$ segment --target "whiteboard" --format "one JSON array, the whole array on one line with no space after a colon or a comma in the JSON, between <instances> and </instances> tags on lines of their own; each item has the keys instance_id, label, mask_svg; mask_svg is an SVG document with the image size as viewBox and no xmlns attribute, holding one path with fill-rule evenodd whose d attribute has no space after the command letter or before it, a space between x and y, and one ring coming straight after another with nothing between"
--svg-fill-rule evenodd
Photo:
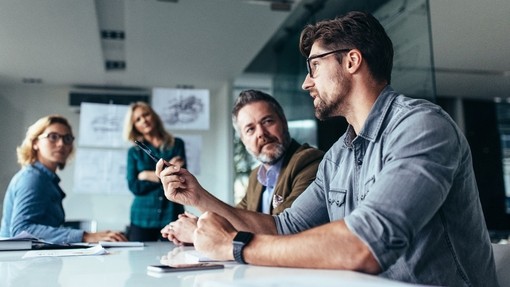
<instances>
[{"instance_id":1,"label":"whiteboard","mask_svg":"<svg viewBox=\"0 0 510 287\"><path fill-rule=\"evenodd\" d=\"M123 140L122 133L125 116L130 106L123 105L88 103L82 103L81 107L78 145L76 153L74 175L74 181L73 192L80 193L125 194L130 194L126 179L127 159L127 151L133 144ZM202 147L202 137L198 135L181 135L173 134L185 142L186 157L188 170L195 175L200 175L200 163Z\"/></svg>"}]
</instances>

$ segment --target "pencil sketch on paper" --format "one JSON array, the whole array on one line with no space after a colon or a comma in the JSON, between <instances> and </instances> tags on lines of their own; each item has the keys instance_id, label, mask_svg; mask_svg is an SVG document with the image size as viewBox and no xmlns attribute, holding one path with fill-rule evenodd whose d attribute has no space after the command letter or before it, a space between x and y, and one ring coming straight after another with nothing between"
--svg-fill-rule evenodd
<instances>
[{"instance_id":1,"label":"pencil sketch on paper","mask_svg":"<svg viewBox=\"0 0 510 287\"><path fill-rule=\"evenodd\" d=\"M91 124L91 128L97 133L120 132L121 132L122 128L122 118L119 117L115 115L99 115L92 119Z\"/></svg>"},{"instance_id":2,"label":"pencil sketch on paper","mask_svg":"<svg viewBox=\"0 0 510 287\"><path fill-rule=\"evenodd\" d=\"M152 95L152 106L161 118L166 128L169 130L182 129L180 130L200 129L204 130L209 129L209 91L202 89L180 89L158 88L154 88Z\"/></svg>"},{"instance_id":3,"label":"pencil sketch on paper","mask_svg":"<svg viewBox=\"0 0 510 287\"><path fill-rule=\"evenodd\" d=\"M73 191L77 193L91 193L114 194L129 194L129 190L126 179L127 167L127 149L111 149L93 148L79 147L76 152L76 166L81 167L74 170L74 182Z\"/></svg>"},{"instance_id":4,"label":"pencil sketch on paper","mask_svg":"<svg viewBox=\"0 0 510 287\"><path fill-rule=\"evenodd\" d=\"M122 135L123 125L123 121L128 109L128 106L124 105L102 104L96 103L81 103L80 119L79 140L79 146L97 147L106 148L117 148L119 147L126 148L132 144L124 141Z\"/></svg>"},{"instance_id":5,"label":"pencil sketch on paper","mask_svg":"<svg viewBox=\"0 0 510 287\"><path fill-rule=\"evenodd\" d=\"M194 95L184 96L178 99L174 98L168 100L168 104L164 112L161 116L167 124L171 125L175 125L181 123L190 123L195 121L200 115L203 111L204 107L202 100Z\"/></svg>"}]
</instances>

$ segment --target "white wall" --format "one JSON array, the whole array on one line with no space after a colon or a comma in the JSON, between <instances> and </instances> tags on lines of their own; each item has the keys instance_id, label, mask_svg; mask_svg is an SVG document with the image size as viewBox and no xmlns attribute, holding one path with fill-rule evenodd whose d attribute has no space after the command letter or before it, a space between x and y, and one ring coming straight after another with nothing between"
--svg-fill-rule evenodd
<instances>
[{"instance_id":1,"label":"white wall","mask_svg":"<svg viewBox=\"0 0 510 287\"><path fill-rule=\"evenodd\" d=\"M55 113L65 116L71 123L75 136L79 135L79 114L70 109L68 102L68 88L42 85L30 86L20 86L14 87L0 87L0 135L1 139L0 158L2 159L0 167L0 202L3 206L4 195L11 177L20 169L16 157L16 147L21 144L28 127L41 117ZM203 149L201 157L201 171L197 178L204 187L219 198L231 204L233 203L232 173L232 130L230 118L231 104L231 94L230 85L226 84L218 91L211 91L210 131L178 131L179 134L186 134L201 135L203 139ZM63 202L67 220L80 219L93 219L98 221L98 230L106 229L123 230L129 223L129 210L133 195L81 194L73 193L73 186L74 170L79 167L75 166L75 162L71 160L63 171L57 171L61 179L61 186L67 195Z\"/></svg>"}]
</instances>

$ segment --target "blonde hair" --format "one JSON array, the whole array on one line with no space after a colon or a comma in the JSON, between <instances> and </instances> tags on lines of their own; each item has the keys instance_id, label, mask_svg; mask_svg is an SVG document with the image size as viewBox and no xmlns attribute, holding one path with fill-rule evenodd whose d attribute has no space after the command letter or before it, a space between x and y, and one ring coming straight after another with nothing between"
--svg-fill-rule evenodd
<instances>
[{"instance_id":1,"label":"blonde hair","mask_svg":"<svg viewBox=\"0 0 510 287\"><path fill-rule=\"evenodd\" d=\"M48 128L50 125L58 123L66 126L69 130L72 136L73 135L72 128L67 119L62 116L58 115L48 115L38 120L27 129L26 135L21 145L17 147L17 159L19 164L23 167L34 163L37 159L37 151L33 149L34 143L47 127ZM61 163L57 166L62 170L65 166L65 163ZM71 155L74 150L74 145L72 145L70 155Z\"/></svg>"},{"instance_id":2,"label":"blonde hair","mask_svg":"<svg viewBox=\"0 0 510 287\"><path fill-rule=\"evenodd\" d=\"M174 136L167 131L165 129L162 121L158 114L154 111L150 105L144 102L136 102L131 104L127 113L125 119L123 134L124 139L130 142L134 142L135 140L142 141L144 138L142 134L135 128L133 120L133 114L136 108L140 108L150 113L153 119L157 136L162 139L163 143L162 148L171 147L174 145Z\"/></svg>"}]
</instances>

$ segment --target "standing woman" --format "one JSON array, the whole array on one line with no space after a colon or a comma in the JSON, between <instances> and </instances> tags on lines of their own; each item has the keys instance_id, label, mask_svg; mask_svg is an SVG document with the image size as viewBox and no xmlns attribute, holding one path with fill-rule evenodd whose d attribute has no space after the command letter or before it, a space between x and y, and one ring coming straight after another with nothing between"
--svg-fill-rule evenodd
<instances>
[{"instance_id":1,"label":"standing woman","mask_svg":"<svg viewBox=\"0 0 510 287\"><path fill-rule=\"evenodd\" d=\"M162 186L155 172L156 163L141 149L137 146L133 146L128 150L127 167L127 178L129 188L135 197L131 207L130 224L128 235L129 241L156 241L162 239L160 231L168 223L177 219L178 215L184 212L184 206L167 200ZM157 158L163 158L172 164L184 167L186 159L184 143L182 139L173 136L165 130L161 119L147 103L137 102L130 106L125 119L124 135L125 139L131 142L136 140L145 144Z\"/></svg>"},{"instance_id":2,"label":"standing woman","mask_svg":"<svg viewBox=\"0 0 510 287\"><path fill-rule=\"evenodd\" d=\"M25 139L17 149L18 162L23 168L14 175L9 185L5 196L0 233L0 237L13 237L25 231L42 240L59 244L64 243L110 241L127 241L123 233L108 231L90 233L83 230L73 229L62 226L65 220L65 214L62 204L65 194L59 185L60 179L56 173L57 169L63 170L67 160L73 151L74 138L70 124L64 117L57 115L50 115L40 119L28 128Z\"/></svg>"}]
</instances>

